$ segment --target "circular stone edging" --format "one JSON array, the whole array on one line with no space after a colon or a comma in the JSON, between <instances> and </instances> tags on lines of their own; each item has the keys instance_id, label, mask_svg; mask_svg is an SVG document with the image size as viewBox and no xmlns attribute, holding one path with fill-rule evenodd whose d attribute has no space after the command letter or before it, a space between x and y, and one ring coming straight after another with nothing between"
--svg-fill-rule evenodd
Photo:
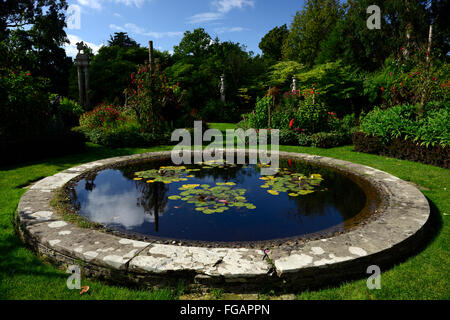
<instances>
[{"instance_id":1,"label":"circular stone edging","mask_svg":"<svg viewBox=\"0 0 450 320\"><path fill-rule=\"evenodd\" d=\"M427 199L416 187L388 173L366 166L336 159L299 153L279 152L279 156L337 168L355 174L376 185L387 205L381 208L376 219L349 231L330 238L309 241L294 248L280 246L271 249L266 259L264 250L248 248L211 248L138 241L90 229L84 229L62 220L50 203L56 191L73 179L90 170L124 161L159 159L170 157L171 151L118 157L96 161L71 168L39 181L24 194L19 203L17 213L19 234L24 242L30 245L41 255L59 264L79 264L87 276L100 277L118 282L142 284L152 286L162 286L175 283L181 279L201 285L229 285L244 291L265 285L271 285L297 288L319 285L366 273L367 267L371 265L382 265L398 261L399 257L410 254L422 239L424 227L430 216L430 209ZM228 150L225 152L235 152L240 150Z\"/></svg>"}]
</instances>

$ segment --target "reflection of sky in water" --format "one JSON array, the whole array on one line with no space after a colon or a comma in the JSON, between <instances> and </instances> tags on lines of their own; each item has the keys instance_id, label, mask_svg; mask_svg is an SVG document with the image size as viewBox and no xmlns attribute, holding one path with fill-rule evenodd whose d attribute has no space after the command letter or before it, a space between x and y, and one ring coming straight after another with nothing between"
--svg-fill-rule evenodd
<instances>
[{"instance_id":1,"label":"reflection of sky in water","mask_svg":"<svg viewBox=\"0 0 450 320\"><path fill-rule=\"evenodd\" d=\"M91 192L81 192L84 188L85 183L79 183L76 189L78 196L78 201L83 204L82 214L89 219L105 225L114 224L120 225L126 229L131 230L135 227L140 226L146 222L154 223L154 216L145 213L142 207L137 205L137 200L141 194L139 190L128 188L117 188L121 184L125 184L134 187L134 183L127 180L120 171L114 170L106 170L98 175L95 181L96 186ZM104 179L106 175L108 179Z\"/></svg>"},{"instance_id":2,"label":"reflection of sky in water","mask_svg":"<svg viewBox=\"0 0 450 320\"><path fill-rule=\"evenodd\" d=\"M136 181L132 180L134 172L150 169L142 163L141 167L125 168L121 171L109 169L100 172L95 176L80 181L75 188L78 202L81 208L80 213L89 219L116 229L150 235L182 239L225 241L242 241L263 240L295 236L319 231L332 227L342 230L345 225L344 221L358 213L365 204L364 192L348 179L343 176L323 169L307 167L301 167L296 170L307 175L320 172L324 177L321 186L322 190L309 195L293 198L283 191L277 196L270 195L260 186L265 183L259 179L260 175L255 166L226 170L215 168L192 173L195 177L183 182L174 182L168 185L158 183L148 184L144 181ZM237 184L234 188L243 188L247 190L245 196L248 202L256 205L256 210L232 207L223 213L205 214L195 210L195 205L181 200L168 200L167 196L180 194L178 188L185 184L207 184L214 186L216 182L226 182L231 181Z\"/></svg>"}]
</instances>

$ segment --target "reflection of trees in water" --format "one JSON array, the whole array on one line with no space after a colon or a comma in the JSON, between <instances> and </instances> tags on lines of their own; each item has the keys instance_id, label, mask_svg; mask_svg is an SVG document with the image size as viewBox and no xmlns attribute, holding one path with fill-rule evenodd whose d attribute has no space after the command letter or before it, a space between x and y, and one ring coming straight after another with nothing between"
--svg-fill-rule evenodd
<instances>
[{"instance_id":1,"label":"reflection of trees in water","mask_svg":"<svg viewBox=\"0 0 450 320\"><path fill-rule=\"evenodd\" d=\"M296 204L297 210L296 214L302 216L315 216L313 215L325 216L329 210L337 210L344 221L352 217L361 210L362 210L365 204L365 195L362 189L349 179L335 172L328 172L326 177L321 187L328 189L325 191L318 191L312 194L306 196L293 198Z\"/></svg>"},{"instance_id":2,"label":"reflection of trees in water","mask_svg":"<svg viewBox=\"0 0 450 320\"><path fill-rule=\"evenodd\" d=\"M159 216L163 213L168 201L167 194L169 190L169 187L162 183L156 182L157 183L136 182L136 186L140 192L140 196L135 200L137 200L136 205L143 208L145 213L150 215L154 217L155 231L158 232L159 226Z\"/></svg>"},{"instance_id":3,"label":"reflection of trees in water","mask_svg":"<svg viewBox=\"0 0 450 320\"><path fill-rule=\"evenodd\" d=\"M91 172L84 178L85 182L85 190L89 191L93 191L93 190L95 187L96 186L94 182L98 174L97 172Z\"/></svg>"},{"instance_id":4,"label":"reflection of trees in water","mask_svg":"<svg viewBox=\"0 0 450 320\"><path fill-rule=\"evenodd\" d=\"M157 160L148 160L146 161L128 164L125 166L118 168L122 173L125 178L129 179L133 179L135 176L135 172L143 171L153 169L159 169L161 165L162 166L165 166L172 165L172 162L169 160L163 160L165 161Z\"/></svg>"},{"instance_id":5,"label":"reflection of trees in water","mask_svg":"<svg viewBox=\"0 0 450 320\"><path fill-rule=\"evenodd\" d=\"M207 178L211 178L214 180L222 180L227 181L234 180L238 183L243 183L246 177L250 177L253 175L252 170L247 170L243 169L241 165L235 166L227 166L223 168L214 167L206 169L201 169L201 171L195 172L195 177L199 179Z\"/></svg>"}]
</instances>

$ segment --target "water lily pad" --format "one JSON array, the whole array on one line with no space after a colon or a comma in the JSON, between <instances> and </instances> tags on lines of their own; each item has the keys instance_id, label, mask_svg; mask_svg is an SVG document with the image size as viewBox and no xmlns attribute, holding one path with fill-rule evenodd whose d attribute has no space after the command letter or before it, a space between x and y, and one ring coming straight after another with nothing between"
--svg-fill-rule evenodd
<instances>
[{"instance_id":1,"label":"water lily pad","mask_svg":"<svg viewBox=\"0 0 450 320\"><path fill-rule=\"evenodd\" d=\"M284 168L275 174L271 176L266 176L259 178L265 181L265 183L261 185L261 188L268 189L267 192L274 195L277 195L281 192L287 192L290 196L295 197L301 195L306 195L314 192L320 185L323 179L320 174L311 174L310 176L306 176L302 173L296 173L290 172Z\"/></svg>"}]
</instances>

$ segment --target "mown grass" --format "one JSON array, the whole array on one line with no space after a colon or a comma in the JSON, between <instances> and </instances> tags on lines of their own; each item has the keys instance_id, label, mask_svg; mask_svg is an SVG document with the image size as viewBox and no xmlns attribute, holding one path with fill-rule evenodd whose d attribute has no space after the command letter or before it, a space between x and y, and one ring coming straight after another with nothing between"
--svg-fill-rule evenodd
<instances>
[{"instance_id":1,"label":"mown grass","mask_svg":"<svg viewBox=\"0 0 450 320\"><path fill-rule=\"evenodd\" d=\"M282 151L300 152L332 157L364 164L390 173L420 186L432 205L433 211L433 229L430 233L430 239L424 248L419 250L416 255L382 273L382 290L368 290L364 279L320 290L300 292L297 299L450 299L449 270L450 265L449 244L449 218L450 208L448 184L450 180L450 170L401 160L354 152L352 146L348 146L325 150L316 148L281 146ZM25 191L23 187L34 181L79 164L104 158L151 151L170 150L170 146L142 149L138 148L110 149L88 144L86 153L0 168L0 299L176 299L183 290L183 286L161 290L137 290L109 285L90 279L83 279L82 285L90 285L90 293L82 296L75 290L69 290L65 287L68 274L44 263L23 245L16 235L12 223L13 216L20 198Z\"/></svg>"},{"instance_id":2,"label":"mown grass","mask_svg":"<svg viewBox=\"0 0 450 320\"><path fill-rule=\"evenodd\" d=\"M228 123L209 123L209 127L213 129L217 129L223 132L224 133L226 133L226 130L229 129L235 129L237 128L236 124Z\"/></svg>"}]
</instances>

